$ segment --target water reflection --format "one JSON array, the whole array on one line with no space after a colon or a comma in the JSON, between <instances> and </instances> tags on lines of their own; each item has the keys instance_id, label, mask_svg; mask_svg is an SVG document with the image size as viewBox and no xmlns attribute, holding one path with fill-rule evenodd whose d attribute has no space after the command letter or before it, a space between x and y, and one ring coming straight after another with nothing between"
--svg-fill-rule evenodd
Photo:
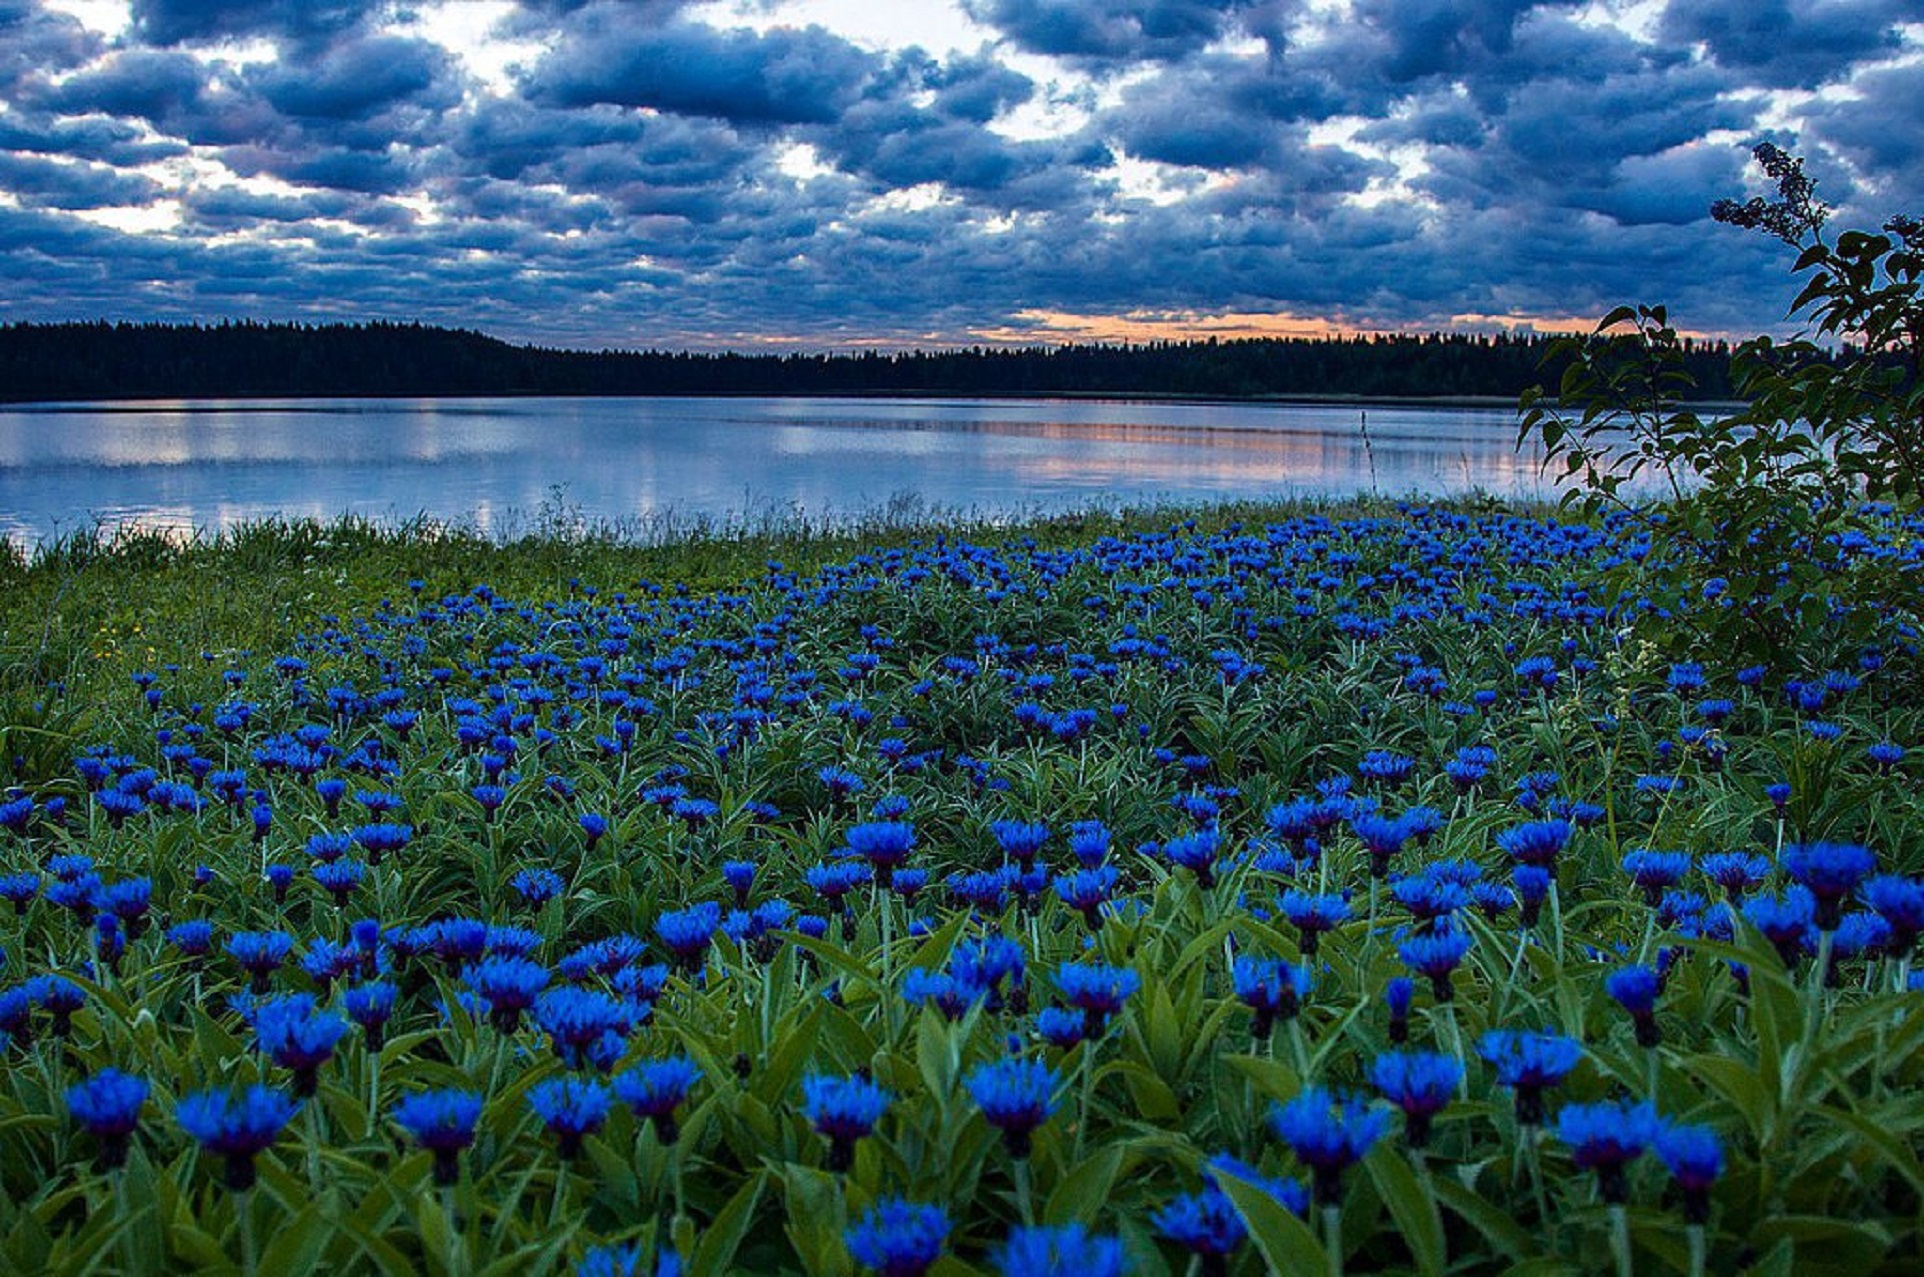
<instances>
[{"instance_id":1,"label":"water reflection","mask_svg":"<svg viewBox=\"0 0 1924 1277\"><path fill-rule=\"evenodd\" d=\"M1433 495L1477 488L1508 496L1549 496L1534 457L1517 455L1509 411L1374 407L1347 405L1268 405L1145 402L744 399L499 399L54 405L0 410L0 534L26 543L100 521L214 530L270 515L330 517L347 511L390 520L420 515L510 533L556 495L590 519L659 519L662 515L724 517L774 509L853 514L909 492L937 507L1021 511L1140 501L1351 494L1362 490Z\"/></svg>"}]
</instances>

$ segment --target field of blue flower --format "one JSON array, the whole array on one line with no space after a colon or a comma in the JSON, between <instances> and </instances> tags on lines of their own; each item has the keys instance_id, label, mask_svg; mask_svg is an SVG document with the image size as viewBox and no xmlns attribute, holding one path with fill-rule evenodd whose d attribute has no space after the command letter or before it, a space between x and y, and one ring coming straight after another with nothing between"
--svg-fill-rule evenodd
<instances>
[{"instance_id":1,"label":"field of blue flower","mask_svg":"<svg viewBox=\"0 0 1924 1277\"><path fill-rule=\"evenodd\" d=\"M1656 654L1632 623L1732 605L1715 580L1684 600L1613 594L1601 575L1643 554L1638 523L1574 524L1484 508L1388 507L1352 512L1288 509L769 548L765 563L619 551L508 555L374 536L358 549L288 527L192 553L136 544L0 562L0 950L0 1268L10 1272L1046 1274L1332 1272L1915 1272L1924 1262L1924 1002L1909 969L1924 913L1924 811L1915 777L1924 717L1915 617L1890 608L1757 666ZM1918 560L1924 521L1896 517L1838 554Z\"/></svg>"}]
</instances>

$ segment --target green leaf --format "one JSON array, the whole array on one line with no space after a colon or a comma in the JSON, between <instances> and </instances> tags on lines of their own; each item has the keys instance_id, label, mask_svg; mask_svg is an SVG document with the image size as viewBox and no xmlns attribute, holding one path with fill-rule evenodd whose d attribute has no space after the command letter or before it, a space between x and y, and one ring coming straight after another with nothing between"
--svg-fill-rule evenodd
<instances>
[{"instance_id":1,"label":"green leaf","mask_svg":"<svg viewBox=\"0 0 1924 1277\"><path fill-rule=\"evenodd\" d=\"M728 1270L741 1243L754 1221L754 1214L763 1193L765 1175L757 1171L702 1230L701 1239L692 1256L692 1270L697 1273L724 1273Z\"/></svg>"},{"instance_id":2,"label":"green leaf","mask_svg":"<svg viewBox=\"0 0 1924 1277\"><path fill-rule=\"evenodd\" d=\"M1396 1223L1402 1239L1410 1249L1419 1272L1431 1277L1441 1274L1447 1266L1446 1240L1435 1196L1411 1169L1398 1150L1380 1144L1364 1161L1364 1165Z\"/></svg>"},{"instance_id":3,"label":"green leaf","mask_svg":"<svg viewBox=\"0 0 1924 1277\"><path fill-rule=\"evenodd\" d=\"M1326 1252L1306 1224L1265 1190L1221 1168L1212 1168L1212 1174L1247 1226L1251 1238L1273 1273L1323 1273L1326 1269Z\"/></svg>"},{"instance_id":4,"label":"green leaf","mask_svg":"<svg viewBox=\"0 0 1924 1277\"><path fill-rule=\"evenodd\" d=\"M1093 1221L1107 1203L1123 1162L1123 1146L1118 1142L1100 1149L1064 1176L1049 1197L1044 1212L1045 1221L1052 1225Z\"/></svg>"}]
</instances>

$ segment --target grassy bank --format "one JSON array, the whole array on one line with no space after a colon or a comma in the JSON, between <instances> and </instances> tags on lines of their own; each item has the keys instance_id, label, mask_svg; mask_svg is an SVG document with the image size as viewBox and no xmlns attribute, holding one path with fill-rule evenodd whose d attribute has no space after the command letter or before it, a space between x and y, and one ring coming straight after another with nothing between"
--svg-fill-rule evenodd
<instances>
[{"instance_id":1,"label":"grassy bank","mask_svg":"<svg viewBox=\"0 0 1924 1277\"><path fill-rule=\"evenodd\" d=\"M1086 515L999 528L907 519L861 528L715 529L648 546L573 525L509 545L438 527L266 525L207 542L76 539L0 565L1 898L0 1265L15 1271L972 1273L1912 1271L1924 1260L1924 1001L1909 970L1924 916L1924 814L1914 781L1924 720L1913 618L1877 608L1759 666L1714 650L1660 656L1648 626L1681 636L1725 595L1640 596L1641 526L1560 524L1539 511L1381 504ZM1919 526L1894 514L1857 554L1912 555Z\"/></svg>"}]
</instances>

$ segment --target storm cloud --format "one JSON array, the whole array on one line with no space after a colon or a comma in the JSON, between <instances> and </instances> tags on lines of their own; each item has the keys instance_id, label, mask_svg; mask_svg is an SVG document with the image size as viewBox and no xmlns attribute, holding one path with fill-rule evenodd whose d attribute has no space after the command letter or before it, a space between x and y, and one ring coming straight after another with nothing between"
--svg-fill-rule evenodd
<instances>
[{"instance_id":1,"label":"storm cloud","mask_svg":"<svg viewBox=\"0 0 1924 1277\"><path fill-rule=\"evenodd\" d=\"M921 344L1048 336L1054 323L1127 315L1271 314L1381 330L1580 320L1625 301L1664 301L1687 326L1708 331L1779 329L1795 288L1782 247L1710 221L1711 200L1760 191L1746 148L1765 137L1806 155L1842 225L1924 210L1924 26L1908 0L1679 0L1627 10L1555 0L922 0L885 11L850 0L536 0L464 7L458 0L132 0L116 27L99 6L0 0L0 319L391 318L479 326L509 338L599 347Z\"/></svg>"}]
</instances>

